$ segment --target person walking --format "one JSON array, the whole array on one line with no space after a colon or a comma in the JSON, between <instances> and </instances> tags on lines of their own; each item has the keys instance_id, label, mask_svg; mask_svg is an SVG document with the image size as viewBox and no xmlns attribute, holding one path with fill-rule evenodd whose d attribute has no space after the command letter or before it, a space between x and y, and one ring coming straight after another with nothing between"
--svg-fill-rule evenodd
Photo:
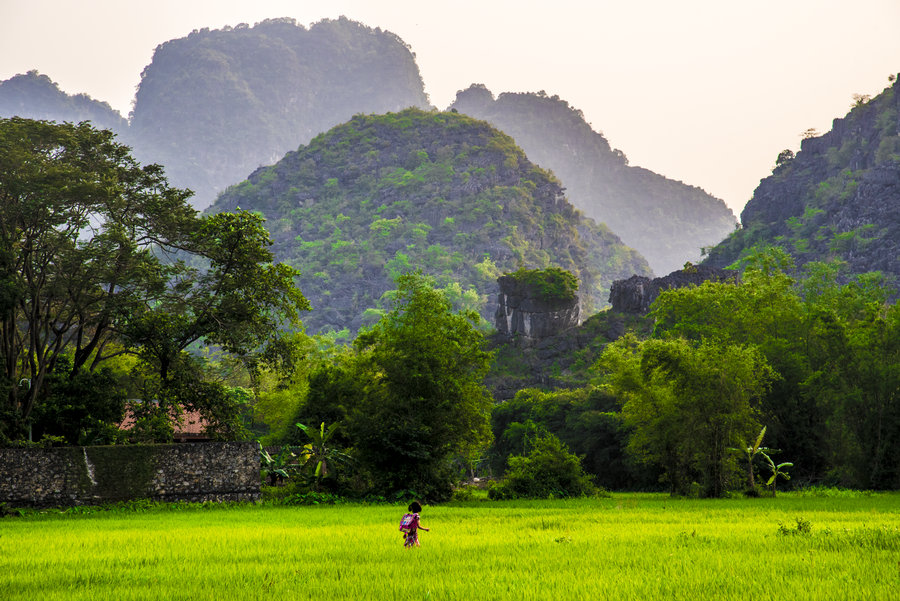
<instances>
[{"instance_id":1,"label":"person walking","mask_svg":"<svg viewBox=\"0 0 900 601\"><path fill-rule=\"evenodd\" d=\"M419 548L420 544L418 538L418 530L430 531L431 530L420 525L420 513L422 510L421 504L414 500L408 507L408 512L401 521L400 529L404 534L404 546L410 548L414 546Z\"/></svg>"}]
</instances>

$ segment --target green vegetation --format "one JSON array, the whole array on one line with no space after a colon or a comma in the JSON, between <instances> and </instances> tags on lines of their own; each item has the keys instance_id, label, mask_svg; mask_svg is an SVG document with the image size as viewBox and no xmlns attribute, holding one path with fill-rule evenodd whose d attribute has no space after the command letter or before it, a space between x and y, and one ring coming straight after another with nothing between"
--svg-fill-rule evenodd
<instances>
[{"instance_id":1,"label":"green vegetation","mask_svg":"<svg viewBox=\"0 0 900 601\"><path fill-rule=\"evenodd\" d=\"M452 313L449 301L420 274L406 274L398 280L399 289L390 311L373 327L357 336L352 351L317 369L308 377L306 393L293 420L300 423L333 423L333 443L351 449L355 467L324 482L331 489L361 495L371 491L385 496L404 490L430 500L447 500L458 477L452 461L483 449L490 440L489 420L490 397L482 382L492 356L484 350L483 336L475 327L477 315ZM289 435L282 442L305 445L306 438Z\"/></svg>"},{"instance_id":2,"label":"green vegetation","mask_svg":"<svg viewBox=\"0 0 900 601\"><path fill-rule=\"evenodd\" d=\"M598 491L588 475L584 473L580 459L569 452L565 445L553 434L544 434L528 442L529 449L526 455L513 456L508 459L509 467L501 481L491 487L488 492L491 499L500 499L570 497L590 496Z\"/></svg>"},{"instance_id":3,"label":"green vegetation","mask_svg":"<svg viewBox=\"0 0 900 601\"><path fill-rule=\"evenodd\" d=\"M424 507L423 520L432 530L421 535L421 549L404 549L397 525L406 505L229 508L180 511L7 518L0 521L0 595L5 600L125 601L166 598L210 600L294 598L299 595L321 599L561 599L732 599L758 597L801 600L840 599L890 599L896 590L897 555L900 550L900 516L897 494L845 497L805 496L789 493L775 499L679 501L660 495L614 495L610 498L563 501L474 502ZM410 570L421 577L399 577L397 573Z\"/></svg>"},{"instance_id":4,"label":"green vegetation","mask_svg":"<svg viewBox=\"0 0 900 601\"><path fill-rule=\"evenodd\" d=\"M366 311L383 308L383 297L395 288L394 279L403 272L418 269L434 278L439 289L460 286L469 307L477 308L487 321L493 318L486 301L497 292L497 275L524 267L540 269L555 266L571 272L581 283L582 299L588 309L605 305L612 280L649 272L645 262L607 230L585 219L564 199L562 187L551 174L530 163L512 139L486 124L463 115L412 110L376 116L357 116L222 194L211 210L217 211L244 208L262 212L272 227L276 257L301 271L300 286L314 307L304 322L311 333L370 325Z\"/></svg>"},{"instance_id":5,"label":"green vegetation","mask_svg":"<svg viewBox=\"0 0 900 601\"><path fill-rule=\"evenodd\" d=\"M540 299L547 301L571 301L577 297L578 281L574 275L557 267L549 267L541 270L532 270L521 268L507 275L518 283L538 292Z\"/></svg>"},{"instance_id":6,"label":"green vegetation","mask_svg":"<svg viewBox=\"0 0 900 601\"><path fill-rule=\"evenodd\" d=\"M650 316L621 322L624 335L609 343L616 317L608 312L589 320L589 327L522 353L502 348L491 376L491 385L501 390L523 379L545 389L520 389L512 399L498 404L492 412L493 445L488 455L495 472L503 472L510 456L523 454L525 440L552 432L583 458L583 465L599 484L611 489L658 487L662 482L676 495L722 496L733 490L769 495L790 475L790 484L823 483L861 488L894 489L900 486L900 416L897 393L900 388L900 308L886 301L891 291L870 274L840 285L838 265L807 263L801 278L793 279L794 266L785 252L774 249L751 257L739 283L706 282L702 285L664 291L652 306ZM528 380L529 356L553 357L550 351L571 357L555 377L544 360L544 375ZM767 448L750 462L732 450L750 448L764 426ZM587 368L571 360L574 345L585 358L594 357Z\"/></svg>"},{"instance_id":7,"label":"green vegetation","mask_svg":"<svg viewBox=\"0 0 900 601\"><path fill-rule=\"evenodd\" d=\"M0 440L22 439L35 422L48 435L65 435L69 444L109 440L116 431L108 426L121 421L126 391L147 402L132 404L135 437L155 440L171 437L172 423L184 410L200 412L209 423L208 434L225 438L241 437L241 391L204 376L202 363L187 348L216 347L254 367L264 360L264 349L278 347L281 329L299 326L299 313L309 305L293 283L294 271L285 265L273 265L268 236L259 217L243 211L199 218L187 202L190 192L169 187L159 165L141 167L109 131L93 129L88 123L70 125L15 118L0 121L0 357L3 367L0 376ZM116 372L132 368L128 390L116 385ZM125 367L122 356L131 355L137 361Z\"/></svg>"}]
</instances>

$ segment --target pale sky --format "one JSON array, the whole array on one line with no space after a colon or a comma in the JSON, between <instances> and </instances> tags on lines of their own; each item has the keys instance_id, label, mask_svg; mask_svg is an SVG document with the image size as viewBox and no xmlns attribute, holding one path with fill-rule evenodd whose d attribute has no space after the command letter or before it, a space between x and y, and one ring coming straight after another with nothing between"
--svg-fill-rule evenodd
<instances>
[{"instance_id":1,"label":"pale sky","mask_svg":"<svg viewBox=\"0 0 900 601\"><path fill-rule=\"evenodd\" d=\"M255 23L268 18L291 17L304 25L340 15L396 33L412 48L432 103L443 110L453 101L457 90L483 82L493 93L546 91L565 99L634 164L701 188L722 199L738 214L760 180L769 174L781 149L798 149L803 130L829 131L832 119L847 114L854 93L876 95L888 85L887 75L900 72L900 0L446 0L239 0L0 0L0 81L35 68L71 94L84 93L107 102L127 116L142 71L157 45L200 28Z\"/></svg>"}]
</instances>

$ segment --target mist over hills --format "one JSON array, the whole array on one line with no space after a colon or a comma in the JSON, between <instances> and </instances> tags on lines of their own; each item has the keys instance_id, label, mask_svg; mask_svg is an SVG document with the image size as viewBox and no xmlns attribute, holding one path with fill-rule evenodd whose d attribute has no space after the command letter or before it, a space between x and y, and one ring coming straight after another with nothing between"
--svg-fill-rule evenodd
<instances>
[{"instance_id":1,"label":"mist over hills","mask_svg":"<svg viewBox=\"0 0 900 601\"><path fill-rule=\"evenodd\" d=\"M464 115L411 109L377 116L359 115L290 153L273 166L257 170L248 180L226 190L209 210L223 211L241 208L260 212L266 217L276 258L301 269L300 287L314 308L303 320L310 331L356 329L378 318L383 295L394 288L394 276L413 267L435 277L438 285L449 289L458 307L475 309L490 321L496 308L497 276L520 267L559 266L572 272L581 280L580 293L588 311L605 306L611 281L650 271L643 257L623 244L609 229L586 218L566 200L561 184L551 174L532 163L510 137L486 123Z\"/></svg>"},{"instance_id":2,"label":"mist over hills","mask_svg":"<svg viewBox=\"0 0 900 601\"><path fill-rule=\"evenodd\" d=\"M16 75L5 81L0 81L0 117L18 116L37 120L66 121L72 122L91 121L96 127L111 130L121 135L127 132L128 122L106 102L96 100L85 94L70 95L60 90L59 86L47 76L32 70L25 74Z\"/></svg>"},{"instance_id":3,"label":"mist over hills","mask_svg":"<svg viewBox=\"0 0 900 601\"><path fill-rule=\"evenodd\" d=\"M860 97L846 117L834 119L832 130L822 135L811 135L804 139L799 152L784 151L779 156L771 175L762 180L741 215L742 227L710 251L706 262L714 266L725 266L738 260L756 245L772 244L782 247L793 256L798 266L814 261L831 261L843 263L850 274L879 271L892 280L895 288L900 280L900 81L896 81L875 98Z\"/></svg>"},{"instance_id":4,"label":"mist over hills","mask_svg":"<svg viewBox=\"0 0 900 601\"><path fill-rule=\"evenodd\" d=\"M580 112L558 97L539 93L503 93L496 97L484 85L474 84L459 93L450 108L489 122L512 136L534 162L553 171L565 185L570 202L596 221L606 223L625 243L641 252L657 274L663 275L680 268L688 261L695 262L701 259L701 248L717 244L735 228L735 216L723 201L708 194L699 188L666 178L646 169L630 166L624 153L612 148L604 136L593 130Z\"/></svg>"},{"instance_id":5,"label":"mist over hills","mask_svg":"<svg viewBox=\"0 0 900 601\"><path fill-rule=\"evenodd\" d=\"M290 19L266 20L252 27L244 25L212 31L205 29L159 46L141 78L131 118L130 134L139 160L165 164L172 183L196 191L195 206L206 207L220 190L242 179L259 166L271 164L316 135L360 112L382 113L414 106L429 106L415 58L406 44L396 35L343 18L318 22L308 29Z\"/></svg>"}]
</instances>

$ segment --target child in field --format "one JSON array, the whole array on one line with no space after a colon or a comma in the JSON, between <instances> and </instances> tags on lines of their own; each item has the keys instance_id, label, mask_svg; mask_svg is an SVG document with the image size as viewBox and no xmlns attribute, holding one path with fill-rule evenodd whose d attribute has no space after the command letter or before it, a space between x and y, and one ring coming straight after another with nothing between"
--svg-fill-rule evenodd
<instances>
[{"instance_id":1,"label":"child in field","mask_svg":"<svg viewBox=\"0 0 900 601\"><path fill-rule=\"evenodd\" d=\"M406 515L401 523L401 529L404 533L405 540L404 547L419 547L418 534L418 530L431 531L427 528L420 526L420 518L419 514L423 508L417 501L413 501L408 508L409 514Z\"/></svg>"}]
</instances>

